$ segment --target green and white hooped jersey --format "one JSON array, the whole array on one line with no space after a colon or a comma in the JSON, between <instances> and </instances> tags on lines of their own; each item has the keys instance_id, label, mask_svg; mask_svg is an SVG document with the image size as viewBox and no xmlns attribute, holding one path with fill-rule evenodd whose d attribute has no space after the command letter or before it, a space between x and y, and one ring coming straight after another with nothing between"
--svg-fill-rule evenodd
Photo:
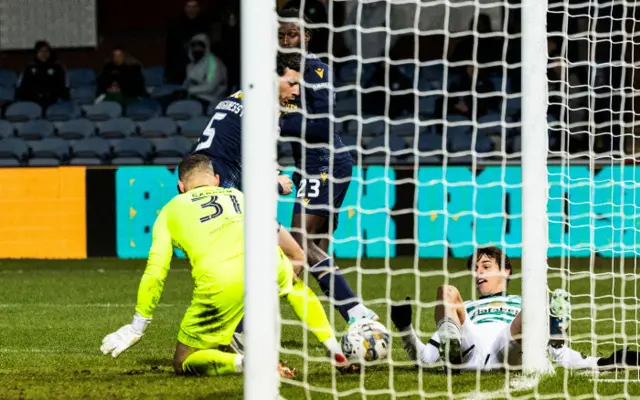
<instances>
[{"instance_id":1,"label":"green and white hooped jersey","mask_svg":"<svg viewBox=\"0 0 640 400\"><path fill-rule=\"evenodd\" d=\"M521 310L521 296L513 295L503 295L499 294L485 297L470 301L464 303L466 315L472 323L476 324L499 323L510 324Z\"/></svg>"}]
</instances>

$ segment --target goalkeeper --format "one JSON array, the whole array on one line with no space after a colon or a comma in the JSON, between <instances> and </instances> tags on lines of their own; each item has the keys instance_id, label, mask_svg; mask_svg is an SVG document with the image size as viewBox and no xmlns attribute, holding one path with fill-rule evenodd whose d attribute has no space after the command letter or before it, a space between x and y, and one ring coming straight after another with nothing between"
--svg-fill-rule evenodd
<instances>
[{"instance_id":1,"label":"goalkeeper","mask_svg":"<svg viewBox=\"0 0 640 400\"><path fill-rule=\"evenodd\" d=\"M234 331L243 316L244 286L244 233L243 194L237 190L218 187L219 179L213 169L210 158L205 155L195 154L186 157L179 165L179 187L181 194L173 198L161 211L154 225L152 243L146 268L140 283L134 317L131 323L106 336L101 347L103 354L115 357L139 341L151 320L160 298L169 269L174 246L184 251L191 263L194 285L192 301L181 323L173 364L177 374L212 376L243 372L243 356L231 352L229 346ZM319 300L301 280L295 280L292 264L279 248L278 283L280 296L286 296L296 313L331 354L339 367L347 367L348 363L341 350ZM282 365L279 372L286 377L293 373Z\"/></svg>"},{"instance_id":2,"label":"goalkeeper","mask_svg":"<svg viewBox=\"0 0 640 400\"><path fill-rule=\"evenodd\" d=\"M469 257L469 268L475 267L475 284L480 297L476 300L464 302L459 292L454 286L446 285L440 287L437 292L437 305L435 311L437 331L426 344L421 342L412 326L412 310L409 304L392 306L391 317L396 328L404 334L402 340L410 359L425 365L432 365L441 359L447 363L447 367L466 370L486 370L503 369L505 365L518 366L522 364L521 334L522 328L521 296L507 295L507 283L512 272L511 261L498 247L479 248L474 256ZM552 339L548 348L550 360L563 367L571 369L600 369L622 364L638 366L639 353L623 349L606 358L584 356L564 344L563 338L568 327L570 309L569 294L559 289L552 294L550 310L551 332Z\"/></svg>"}]
</instances>

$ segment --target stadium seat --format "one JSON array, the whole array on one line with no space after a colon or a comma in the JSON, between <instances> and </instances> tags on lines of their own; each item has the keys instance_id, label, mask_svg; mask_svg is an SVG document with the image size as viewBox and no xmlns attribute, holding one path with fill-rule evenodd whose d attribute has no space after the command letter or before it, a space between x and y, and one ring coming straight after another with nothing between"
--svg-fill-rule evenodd
<instances>
[{"instance_id":1,"label":"stadium seat","mask_svg":"<svg viewBox=\"0 0 640 400\"><path fill-rule=\"evenodd\" d=\"M358 101L356 97L349 97L335 103L335 107L333 111L336 117L342 117L350 115L359 115L358 108Z\"/></svg>"},{"instance_id":2,"label":"stadium seat","mask_svg":"<svg viewBox=\"0 0 640 400\"><path fill-rule=\"evenodd\" d=\"M152 98L158 98L171 95L174 92L178 89L182 88L181 87L180 85L170 84L165 84L157 87L153 87L151 91L150 92Z\"/></svg>"},{"instance_id":3,"label":"stadium seat","mask_svg":"<svg viewBox=\"0 0 640 400\"><path fill-rule=\"evenodd\" d=\"M451 136L447 136L447 148L450 153L449 160L453 163L467 163L471 162L474 155L477 157L487 157L486 153L490 153L493 149L493 142L489 137L483 136L475 136L475 149L473 145L473 136L470 134L463 134L465 135ZM470 153L468 154L457 154L459 153Z\"/></svg>"},{"instance_id":4,"label":"stadium seat","mask_svg":"<svg viewBox=\"0 0 640 400\"><path fill-rule=\"evenodd\" d=\"M436 111L436 104L440 96L434 95L425 95L419 97L418 108L419 106L419 115L426 116L434 116Z\"/></svg>"},{"instance_id":5,"label":"stadium seat","mask_svg":"<svg viewBox=\"0 0 640 400\"><path fill-rule=\"evenodd\" d=\"M353 157L356 157L358 153L358 140L357 136L351 135L343 135L341 138L343 143L345 146L344 150L341 149L337 150L337 153L340 153L344 151L349 151Z\"/></svg>"},{"instance_id":6,"label":"stadium seat","mask_svg":"<svg viewBox=\"0 0 640 400\"><path fill-rule=\"evenodd\" d=\"M70 150L68 141L60 138L49 138L39 141L31 142L30 146L32 155L28 163L31 166L56 166L60 165L69 158Z\"/></svg>"},{"instance_id":7,"label":"stadium seat","mask_svg":"<svg viewBox=\"0 0 640 400\"><path fill-rule=\"evenodd\" d=\"M138 123L139 131L141 136L150 138L165 137L172 136L176 134L178 130L178 126L173 120L167 117L157 117L159 118L154 118Z\"/></svg>"},{"instance_id":8,"label":"stadium seat","mask_svg":"<svg viewBox=\"0 0 640 400\"><path fill-rule=\"evenodd\" d=\"M160 104L156 101L151 99L141 99L136 102L128 106L126 110L126 116L131 119L135 121L144 121L156 117L160 116L162 112L162 108Z\"/></svg>"},{"instance_id":9,"label":"stadium seat","mask_svg":"<svg viewBox=\"0 0 640 400\"><path fill-rule=\"evenodd\" d=\"M201 103L197 101L193 100L179 100L171 103L168 107L166 113L167 116L175 120L186 120L195 117L203 115L203 107Z\"/></svg>"},{"instance_id":10,"label":"stadium seat","mask_svg":"<svg viewBox=\"0 0 640 400\"><path fill-rule=\"evenodd\" d=\"M187 138L179 136L159 139L154 140L155 148L155 156L153 160L153 164L158 165L176 165L180 163L183 157L191 152L194 146L194 142Z\"/></svg>"},{"instance_id":11,"label":"stadium seat","mask_svg":"<svg viewBox=\"0 0 640 400\"><path fill-rule=\"evenodd\" d=\"M385 131L387 125L384 119L370 119L364 118L361 127L363 136L375 136L382 135Z\"/></svg>"},{"instance_id":12,"label":"stadium seat","mask_svg":"<svg viewBox=\"0 0 640 400\"><path fill-rule=\"evenodd\" d=\"M41 119L39 120L32 120L25 123L19 128L17 129L19 137L25 140L40 140L51 137L55 135L55 126L50 121Z\"/></svg>"},{"instance_id":13,"label":"stadium seat","mask_svg":"<svg viewBox=\"0 0 640 400\"><path fill-rule=\"evenodd\" d=\"M77 88L85 86L91 86L95 85L96 81L96 76L94 71L88 68L72 68L67 71L67 76L69 83L69 88Z\"/></svg>"},{"instance_id":14,"label":"stadium seat","mask_svg":"<svg viewBox=\"0 0 640 400\"><path fill-rule=\"evenodd\" d=\"M202 116L185 121L181 126L180 130L182 135L187 137L194 138L199 138L203 131L208 125L210 118Z\"/></svg>"},{"instance_id":15,"label":"stadium seat","mask_svg":"<svg viewBox=\"0 0 640 400\"><path fill-rule=\"evenodd\" d=\"M496 74L492 74L489 78L491 82L494 87L495 91L510 93L512 92L511 83L511 79L507 76L503 76ZM503 90L503 83L505 86L505 90Z\"/></svg>"},{"instance_id":16,"label":"stadium seat","mask_svg":"<svg viewBox=\"0 0 640 400\"><path fill-rule=\"evenodd\" d=\"M105 163L111 156L111 151L109 143L106 139L95 137L89 138L77 141L73 146L72 157L69 163L72 165L100 165Z\"/></svg>"},{"instance_id":17,"label":"stadium seat","mask_svg":"<svg viewBox=\"0 0 640 400\"><path fill-rule=\"evenodd\" d=\"M76 103L80 105L89 105L94 104L96 97L96 88L93 86L83 86L76 88L71 88L70 93L71 100Z\"/></svg>"},{"instance_id":18,"label":"stadium seat","mask_svg":"<svg viewBox=\"0 0 640 400\"><path fill-rule=\"evenodd\" d=\"M516 94L518 95L509 95L509 96L506 101L506 114L509 116L515 116L520 112L521 108L521 98L520 94Z\"/></svg>"},{"instance_id":19,"label":"stadium seat","mask_svg":"<svg viewBox=\"0 0 640 400\"><path fill-rule=\"evenodd\" d=\"M0 140L0 166L19 166L25 160L29 153L29 148L24 140L17 138L7 138L9 139Z\"/></svg>"},{"instance_id":20,"label":"stadium seat","mask_svg":"<svg viewBox=\"0 0 640 400\"><path fill-rule=\"evenodd\" d=\"M438 164L442 161L443 141L442 136L436 133L432 130L428 131L425 131L420 134L417 139L417 146L418 153L416 156L421 165Z\"/></svg>"},{"instance_id":21,"label":"stadium seat","mask_svg":"<svg viewBox=\"0 0 640 400\"><path fill-rule=\"evenodd\" d=\"M58 136L65 139L70 140L74 140L86 138L94 135L96 129L94 123L86 119L81 118L68 121L62 124L58 130Z\"/></svg>"},{"instance_id":22,"label":"stadium seat","mask_svg":"<svg viewBox=\"0 0 640 400\"><path fill-rule=\"evenodd\" d=\"M18 75L15 71L11 70L2 69L1 71L0 69L0 87L13 88L17 87Z\"/></svg>"},{"instance_id":23,"label":"stadium seat","mask_svg":"<svg viewBox=\"0 0 640 400\"><path fill-rule=\"evenodd\" d=\"M0 119L0 140L3 139L10 138L14 136L15 136L15 131L14 127L9 121Z\"/></svg>"},{"instance_id":24,"label":"stadium seat","mask_svg":"<svg viewBox=\"0 0 640 400\"><path fill-rule=\"evenodd\" d=\"M31 102L27 102L19 101L8 106L5 112L5 118L10 121L15 122L22 122L35 119L41 118L42 114L42 108L38 104Z\"/></svg>"},{"instance_id":25,"label":"stadium seat","mask_svg":"<svg viewBox=\"0 0 640 400\"><path fill-rule=\"evenodd\" d=\"M79 118L81 116L82 112L79 106L72 102L61 102L50 105L47 109L45 113L46 119L50 121L67 121L73 119Z\"/></svg>"},{"instance_id":26,"label":"stadium seat","mask_svg":"<svg viewBox=\"0 0 640 400\"><path fill-rule=\"evenodd\" d=\"M104 121L115 118L118 118L122 116L122 108L120 104L116 102L109 101L105 101L96 104L84 106L84 112L87 119L94 121Z\"/></svg>"},{"instance_id":27,"label":"stadium seat","mask_svg":"<svg viewBox=\"0 0 640 400\"><path fill-rule=\"evenodd\" d=\"M97 123L98 132L98 136L109 139L113 139L124 138L130 136L134 134L136 129L134 122L127 118L117 118Z\"/></svg>"},{"instance_id":28,"label":"stadium seat","mask_svg":"<svg viewBox=\"0 0 640 400\"><path fill-rule=\"evenodd\" d=\"M110 161L114 165L143 165L151 156L153 149L151 142L147 139L139 137L128 137L117 143L114 147L114 158Z\"/></svg>"},{"instance_id":29,"label":"stadium seat","mask_svg":"<svg viewBox=\"0 0 640 400\"><path fill-rule=\"evenodd\" d=\"M389 125L389 129L390 135L394 135L406 137L414 137L417 133L416 126L413 122L409 122L405 121L399 123L395 121L390 121L393 123Z\"/></svg>"},{"instance_id":30,"label":"stadium seat","mask_svg":"<svg viewBox=\"0 0 640 400\"><path fill-rule=\"evenodd\" d=\"M503 121L501 115L498 113L491 113L484 115L477 120L477 135L486 136L502 135L503 131Z\"/></svg>"},{"instance_id":31,"label":"stadium seat","mask_svg":"<svg viewBox=\"0 0 640 400\"><path fill-rule=\"evenodd\" d=\"M164 67L160 66L156 66L154 67L148 67L143 70L144 81L146 86L151 87L159 87L163 85L164 77Z\"/></svg>"},{"instance_id":32,"label":"stadium seat","mask_svg":"<svg viewBox=\"0 0 640 400\"><path fill-rule=\"evenodd\" d=\"M11 102L15 100L15 89L11 87L6 87L0 86L0 103L6 103Z\"/></svg>"},{"instance_id":33,"label":"stadium seat","mask_svg":"<svg viewBox=\"0 0 640 400\"><path fill-rule=\"evenodd\" d=\"M373 138L365 146L364 156L365 156L364 162L369 165L376 164L385 164L389 159L389 163L395 164L399 158L405 157L410 153L406 141L401 137L389 134L388 139L384 136L377 136Z\"/></svg>"}]
</instances>

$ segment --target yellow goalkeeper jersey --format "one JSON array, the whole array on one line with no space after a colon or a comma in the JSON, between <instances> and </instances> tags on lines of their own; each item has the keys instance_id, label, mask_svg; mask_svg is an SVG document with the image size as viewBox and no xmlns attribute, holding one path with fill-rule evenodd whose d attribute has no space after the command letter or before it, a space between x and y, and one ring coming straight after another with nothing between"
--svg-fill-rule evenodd
<instances>
[{"instance_id":1,"label":"yellow goalkeeper jersey","mask_svg":"<svg viewBox=\"0 0 640 400\"><path fill-rule=\"evenodd\" d=\"M243 237L244 229L243 218L244 200L243 195L239 190L217 187L205 186L196 188L175 197L163 207L157 218L153 228L152 241L146 268L139 287L136 311L144 317L151 318L159 300L170 265L174 247L183 250L192 265L192 275L196 288L200 281L215 277L217 273L226 274L242 273L243 263L238 263L239 271L216 271L216 266L229 264L225 262L244 256L244 242Z\"/></svg>"}]
</instances>

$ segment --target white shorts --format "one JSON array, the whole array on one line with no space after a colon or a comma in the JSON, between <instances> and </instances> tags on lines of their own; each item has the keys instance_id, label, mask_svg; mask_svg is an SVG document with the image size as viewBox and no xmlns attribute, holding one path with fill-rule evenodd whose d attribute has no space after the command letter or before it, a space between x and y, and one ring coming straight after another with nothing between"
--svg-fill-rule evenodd
<instances>
[{"instance_id":1,"label":"white shorts","mask_svg":"<svg viewBox=\"0 0 640 400\"><path fill-rule=\"evenodd\" d=\"M503 323L487 323L478 325L473 323L467 318L461 327L462 342L461 347L463 354L463 359L464 369L469 370L481 370L485 371L505 368L505 361L510 365L521 365L522 353L521 346L516 342L511 340L510 331L510 325Z\"/></svg>"}]
</instances>

